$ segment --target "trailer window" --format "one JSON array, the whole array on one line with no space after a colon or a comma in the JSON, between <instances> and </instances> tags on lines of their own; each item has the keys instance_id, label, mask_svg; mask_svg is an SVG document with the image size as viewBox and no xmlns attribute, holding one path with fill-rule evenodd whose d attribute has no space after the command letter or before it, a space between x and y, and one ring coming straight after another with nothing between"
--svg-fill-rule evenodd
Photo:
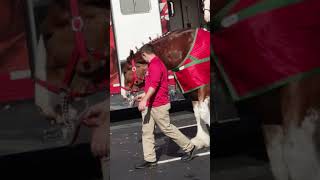
<instances>
[{"instance_id":1,"label":"trailer window","mask_svg":"<svg viewBox=\"0 0 320 180\"><path fill-rule=\"evenodd\" d=\"M120 6L122 14L126 15L130 14L147 13L149 12L151 7L150 6L150 0L120 0Z\"/></svg>"}]
</instances>

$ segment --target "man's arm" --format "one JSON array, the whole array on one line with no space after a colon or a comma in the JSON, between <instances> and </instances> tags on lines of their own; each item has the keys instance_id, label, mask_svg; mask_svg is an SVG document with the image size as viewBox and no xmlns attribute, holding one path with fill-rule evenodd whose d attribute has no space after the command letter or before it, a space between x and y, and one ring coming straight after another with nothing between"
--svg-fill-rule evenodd
<instances>
[{"instance_id":1,"label":"man's arm","mask_svg":"<svg viewBox=\"0 0 320 180\"><path fill-rule=\"evenodd\" d=\"M155 89L153 87L149 87L147 92L145 96L144 96L142 100L148 101L154 94L155 93Z\"/></svg>"},{"instance_id":2,"label":"man's arm","mask_svg":"<svg viewBox=\"0 0 320 180\"><path fill-rule=\"evenodd\" d=\"M156 90L160 85L161 77L162 77L162 73L160 69L156 66L151 66L150 68L149 66L150 76L150 87L148 89L146 94L142 99L139 104L138 109L141 111L143 111L145 108L148 100L154 95Z\"/></svg>"},{"instance_id":3,"label":"man's arm","mask_svg":"<svg viewBox=\"0 0 320 180\"><path fill-rule=\"evenodd\" d=\"M81 117L84 123L91 127L92 131L91 144L91 149L92 153L96 156L103 157L108 155L109 154L110 146L110 128L109 130L110 122L108 104L109 98L106 98L106 100L95 105L89 108L85 114Z\"/></svg>"},{"instance_id":4,"label":"man's arm","mask_svg":"<svg viewBox=\"0 0 320 180\"><path fill-rule=\"evenodd\" d=\"M141 111L145 110L146 105L148 100L154 95L155 91L156 90L152 87L149 87L147 92L145 96L143 97L138 106L138 109Z\"/></svg>"}]
</instances>

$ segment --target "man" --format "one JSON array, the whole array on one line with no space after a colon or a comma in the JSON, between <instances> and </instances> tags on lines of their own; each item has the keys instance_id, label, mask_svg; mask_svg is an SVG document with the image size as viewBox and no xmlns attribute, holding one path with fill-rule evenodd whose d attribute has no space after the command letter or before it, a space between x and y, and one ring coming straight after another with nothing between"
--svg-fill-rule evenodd
<instances>
[{"instance_id":1,"label":"man","mask_svg":"<svg viewBox=\"0 0 320 180\"><path fill-rule=\"evenodd\" d=\"M170 119L169 114L170 105L168 93L168 73L166 68L164 64L160 59L155 53L153 46L148 44L141 47L141 55L144 60L148 63L148 69L145 76L145 86L144 93L138 96L137 96L136 100L139 101L138 109L142 112L142 117L143 121L142 126L142 140L144 156L144 161L141 163L136 165L135 168L138 169L155 166L157 162L155 150L155 142L154 135L155 123L165 135L169 137L181 147L186 153L186 154L181 157L182 160L187 161L192 159L195 149L195 147L188 138L179 131L175 126L170 123Z\"/></svg>"}]
</instances>

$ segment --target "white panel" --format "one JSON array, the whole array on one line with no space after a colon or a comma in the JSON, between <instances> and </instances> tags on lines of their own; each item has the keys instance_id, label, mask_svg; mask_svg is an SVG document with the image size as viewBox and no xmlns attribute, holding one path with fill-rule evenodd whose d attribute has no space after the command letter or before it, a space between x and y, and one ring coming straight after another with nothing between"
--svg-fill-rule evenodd
<instances>
[{"instance_id":1,"label":"white panel","mask_svg":"<svg viewBox=\"0 0 320 180\"><path fill-rule=\"evenodd\" d=\"M21 71L16 71L10 72L10 79L13 80L23 79L30 78L31 76L31 71L29 70L19 70Z\"/></svg>"},{"instance_id":2,"label":"white panel","mask_svg":"<svg viewBox=\"0 0 320 180\"><path fill-rule=\"evenodd\" d=\"M150 42L149 37L153 39L157 37L162 35L162 31L160 17L159 3L158 0L150 0L151 4L151 9L149 13L145 13L124 15L121 13L120 4L120 0L111 0L112 12L113 21L117 52L118 57L120 61L125 60L129 55L130 49L135 50L136 45L139 49L142 45L142 43L146 43Z\"/></svg>"}]
</instances>

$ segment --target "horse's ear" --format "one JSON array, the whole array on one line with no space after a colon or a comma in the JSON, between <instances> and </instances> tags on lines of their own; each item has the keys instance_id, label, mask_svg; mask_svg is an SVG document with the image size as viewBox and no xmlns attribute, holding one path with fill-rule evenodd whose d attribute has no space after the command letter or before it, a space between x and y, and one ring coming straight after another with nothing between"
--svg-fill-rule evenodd
<instances>
[{"instance_id":1,"label":"horse's ear","mask_svg":"<svg viewBox=\"0 0 320 180\"><path fill-rule=\"evenodd\" d=\"M131 59L134 55L134 54L133 50L130 50L130 57Z\"/></svg>"}]
</instances>

